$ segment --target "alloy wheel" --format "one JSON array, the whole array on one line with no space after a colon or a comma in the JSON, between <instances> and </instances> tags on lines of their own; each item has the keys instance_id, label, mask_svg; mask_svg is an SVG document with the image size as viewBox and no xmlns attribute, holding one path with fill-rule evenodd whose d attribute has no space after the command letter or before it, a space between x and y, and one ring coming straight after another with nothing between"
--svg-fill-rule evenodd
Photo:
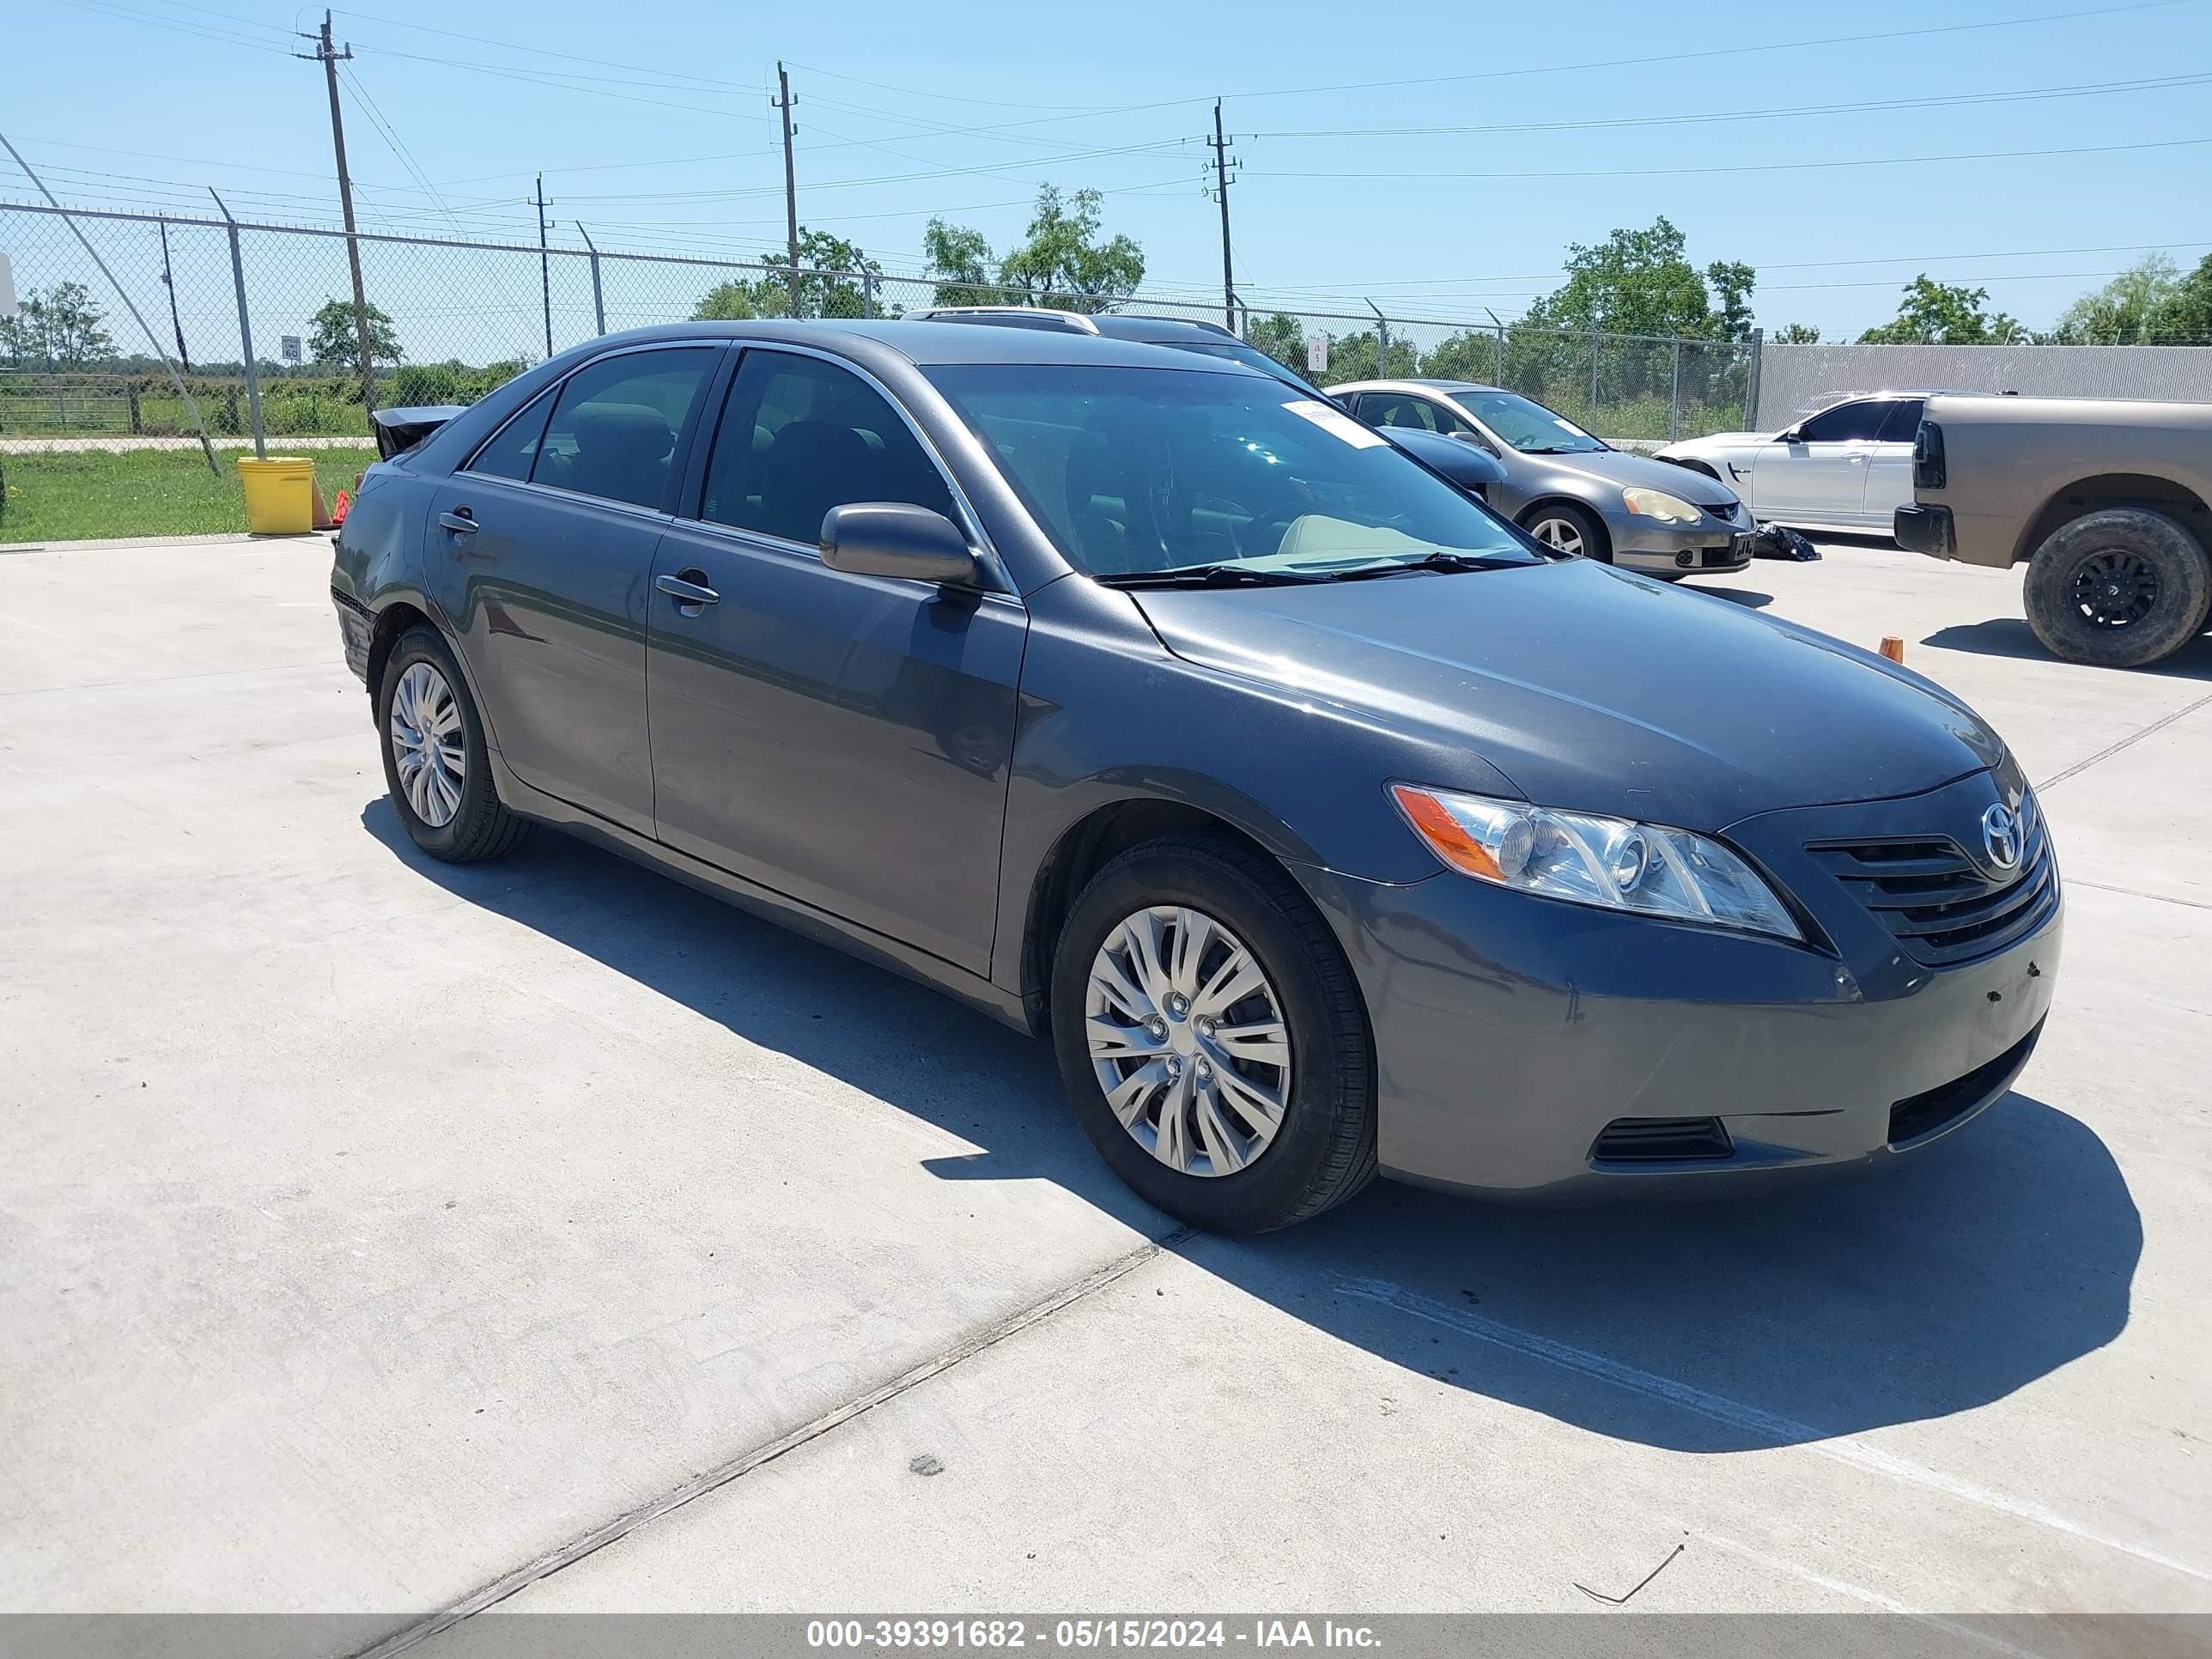
<instances>
[{"instance_id":1,"label":"alloy wheel","mask_svg":"<svg viewBox=\"0 0 2212 1659\"><path fill-rule=\"evenodd\" d=\"M2093 554L2076 567L2069 586L2072 603L2090 624L2101 629L2124 629L2142 622L2157 608L2161 586L2156 568L2131 551L2114 549Z\"/></svg>"},{"instance_id":2,"label":"alloy wheel","mask_svg":"<svg viewBox=\"0 0 2212 1659\"><path fill-rule=\"evenodd\" d=\"M451 687L439 669L431 663L418 660L406 667L394 690L389 717L389 734L397 776L411 808L422 822L435 830L451 823L459 808L465 779L466 750L461 716Z\"/></svg>"},{"instance_id":3,"label":"alloy wheel","mask_svg":"<svg viewBox=\"0 0 2212 1659\"><path fill-rule=\"evenodd\" d=\"M1556 515L1539 519L1530 528L1530 533L1536 539L1565 554L1578 556L1585 552L1584 540L1580 528L1571 521Z\"/></svg>"},{"instance_id":4,"label":"alloy wheel","mask_svg":"<svg viewBox=\"0 0 2212 1659\"><path fill-rule=\"evenodd\" d=\"M1110 931L1094 957L1086 989L1085 1035L1094 1074L1116 1120L1152 1156L1177 1173L1209 1177L1236 1174L1265 1153L1281 1126L1291 1085L1291 1038L1279 997L1250 949L1212 917L1185 906L1154 906L1133 913Z\"/></svg>"}]
</instances>

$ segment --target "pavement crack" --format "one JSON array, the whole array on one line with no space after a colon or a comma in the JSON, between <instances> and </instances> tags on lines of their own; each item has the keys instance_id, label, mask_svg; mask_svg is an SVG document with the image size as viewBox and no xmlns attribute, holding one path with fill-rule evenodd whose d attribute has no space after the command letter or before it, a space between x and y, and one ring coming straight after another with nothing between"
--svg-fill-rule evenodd
<instances>
[{"instance_id":1,"label":"pavement crack","mask_svg":"<svg viewBox=\"0 0 2212 1659\"><path fill-rule=\"evenodd\" d=\"M391 1659L696 1500L829 1433L1103 1290L1193 1236L1194 1229L1181 1226L1046 1294L1009 1316L975 1332L911 1369L799 1426L692 1477L665 1492L490 1581L454 1602L354 1654L350 1659Z\"/></svg>"},{"instance_id":2,"label":"pavement crack","mask_svg":"<svg viewBox=\"0 0 2212 1659\"><path fill-rule=\"evenodd\" d=\"M2212 693L2207 695L2143 727L2034 785L2039 793L2084 771L2195 712L2212 705Z\"/></svg>"}]
</instances>

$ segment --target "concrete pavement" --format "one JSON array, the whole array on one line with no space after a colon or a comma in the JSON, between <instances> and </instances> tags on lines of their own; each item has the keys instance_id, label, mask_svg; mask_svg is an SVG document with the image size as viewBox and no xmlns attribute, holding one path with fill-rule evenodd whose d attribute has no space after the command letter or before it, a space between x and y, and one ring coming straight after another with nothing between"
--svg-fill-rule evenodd
<instances>
[{"instance_id":1,"label":"concrete pavement","mask_svg":"<svg viewBox=\"0 0 2212 1659\"><path fill-rule=\"evenodd\" d=\"M1494 1210L1384 1186L1318 1224L1259 1242L1186 1237L1123 1193L1068 1121L1044 1052L933 996L599 854L547 836L511 862L454 872L416 857L386 806L364 698L341 664L319 548L240 544L0 556L0 1607L358 1611L396 1635L499 1595L506 1608L1576 1608L1576 1581L1618 1594L1684 1543L1638 1607L2212 1611L2212 1353L2200 1266L2212 1253L2212 884L2197 847L2212 793L2212 640L2148 675L2075 669L2045 659L2019 620L2019 580L1860 546L1705 585L1870 646L1884 635L1993 718L2041 785L2070 886L2067 960L2047 1039L2011 1099L1888 1177L1749 1206L1562 1214Z\"/></svg>"}]
</instances>

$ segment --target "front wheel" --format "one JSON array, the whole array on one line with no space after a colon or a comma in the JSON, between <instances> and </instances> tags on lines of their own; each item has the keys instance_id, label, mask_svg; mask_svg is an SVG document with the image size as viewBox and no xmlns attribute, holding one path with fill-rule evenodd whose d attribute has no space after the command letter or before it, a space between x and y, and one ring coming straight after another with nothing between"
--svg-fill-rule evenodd
<instances>
[{"instance_id":1,"label":"front wheel","mask_svg":"<svg viewBox=\"0 0 2212 1659\"><path fill-rule=\"evenodd\" d=\"M1571 503L1553 502L1539 506L1524 515L1522 526L1535 539L1566 555L1588 556L1605 563L1613 562L1608 538L1596 517L1586 509Z\"/></svg>"},{"instance_id":2,"label":"front wheel","mask_svg":"<svg viewBox=\"0 0 2212 1659\"><path fill-rule=\"evenodd\" d=\"M1052 1032L1064 1084L1084 1127L1115 1172L1155 1206L1200 1227L1231 1233L1265 1231L1307 1218L1352 1195L1376 1170L1373 1061L1363 1003L1342 953L1319 914L1280 868L1248 848L1196 836L1142 845L1109 862L1077 898L1058 944L1050 991Z\"/></svg>"},{"instance_id":3,"label":"front wheel","mask_svg":"<svg viewBox=\"0 0 2212 1659\"><path fill-rule=\"evenodd\" d=\"M2024 587L2024 604L2030 627L2045 646L2062 659L2094 665L2130 668L2154 662L2197 636L2212 609L2212 566L2205 550L2184 526L2158 511L2113 507L2089 514L2063 525L2033 555Z\"/></svg>"}]
</instances>

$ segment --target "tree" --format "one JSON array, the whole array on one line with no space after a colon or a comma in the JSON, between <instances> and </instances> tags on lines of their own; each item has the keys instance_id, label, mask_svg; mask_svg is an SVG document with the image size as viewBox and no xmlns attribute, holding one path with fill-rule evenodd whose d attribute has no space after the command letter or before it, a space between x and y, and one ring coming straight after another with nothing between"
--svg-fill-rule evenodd
<instances>
[{"instance_id":1,"label":"tree","mask_svg":"<svg viewBox=\"0 0 2212 1659\"><path fill-rule=\"evenodd\" d=\"M692 313L692 321L734 321L787 315L789 311L789 289L787 278L764 276L750 282L724 281L708 290Z\"/></svg>"},{"instance_id":2,"label":"tree","mask_svg":"<svg viewBox=\"0 0 2212 1659\"><path fill-rule=\"evenodd\" d=\"M937 283L937 304L946 305L987 303L994 298L1080 312L1102 312L1136 290L1144 276L1145 260L1139 246L1124 233L1100 241L1102 192L1085 188L1065 198L1057 185L1041 185L1024 244L998 259L995 295L985 275L994 254L980 231L933 218L924 234L924 252Z\"/></svg>"},{"instance_id":3,"label":"tree","mask_svg":"<svg viewBox=\"0 0 2212 1659\"><path fill-rule=\"evenodd\" d=\"M994 296L989 284L989 266L994 257L983 234L969 227L951 225L934 216L928 222L923 236L923 251L931 275L938 280L932 303L944 307L989 304Z\"/></svg>"},{"instance_id":4,"label":"tree","mask_svg":"<svg viewBox=\"0 0 2212 1659\"><path fill-rule=\"evenodd\" d=\"M1447 337L1422 357L1419 374L1432 378L1491 381L1501 372L1502 349L1498 335L1490 331L1469 330Z\"/></svg>"},{"instance_id":5,"label":"tree","mask_svg":"<svg viewBox=\"0 0 2212 1659\"><path fill-rule=\"evenodd\" d=\"M82 284L64 281L45 292L27 291L19 301L17 317L0 323L0 346L15 367L57 371L77 370L115 356L113 343L104 325L105 314Z\"/></svg>"},{"instance_id":6,"label":"tree","mask_svg":"<svg viewBox=\"0 0 2212 1659\"><path fill-rule=\"evenodd\" d=\"M1402 337L1393 337L1378 364L1376 332L1371 329L1340 337L1330 336L1328 367L1322 377L1325 384L1380 378L1405 378L1420 372L1417 352L1411 342Z\"/></svg>"},{"instance_id":7,"label":"tree","mask_svg":"<svg viewBox=\"0 0 2212 1659\"><path fill-rule=\"evenodd\" d=\"M1817 326L1793 322L1779 330L1771 337L1775 343L1796 344L1817 343L1820 340L1821 331Z\"/></svg>"},{"instance_id":8,"label":"tree","mask_svg":"<svg viewBox=\"0 0 2212 1659\"><path fill-rule=\"evenodd\" d=\"M799 316L857 319L870 314L866 285L882 274L880 264L868 258L860 247L826 232L801 228L799 240ZM757 278L724 281L708 290L692 313L692 320L744 320L793 316L792 284L787 265L763 260L764 274Z\"/></svg>"},{"instance_id":9,"label":"tree","mask_svg":"<svg viewBox=\"0 0 2212 1659\"><path fill-rule=\"evenodd\" d=\"M2212 345L2212 254L2207 254L2192 271L2179 280L2170 295L2160 305L2150 323L2148 337L2158 343Z\"/></svg>"},{"instance_id":10,"label":"tree","mask_svg":"<svg viewBox=\"0 0 2212 1659\"><path fill-rule=\"evenodd\" d=\"M2180 287L2179 267L2167 254L2154 251L2096 290L2080 296L2061 314L2048 339L2053 343L2081 344L2140 343L2147 340L2157 313Z\"/></svg>"},{"instance_id":11,"label":"tree","mask_svg":"<svg viewBox=\"0 0 2212 1659\"><path fill-rule=\"evenodd\" d=\"M1703 278L1685 258L1685 235L1662 215L1648 229L1616 228L1601 245L1570 244L1565 284L1530 307L1523 320L1534 326L1657 336L1725 338L1747 337L1750 322L1748 299L1756 275L1747 264L1715 263ZM1707 282L1719 293L1723 307L1717 316Z\"/></svg>"},{"instance_id":12,"label":"tree","mask_svg":"<svg viewBox=\"0 0 2212 1659\"><path fill-rule=\"evenodd\" d=\"M1738 262L1714 262L1707 266L1705 277L1717 302L1711 321L1711 337L1729 342L1746 342L1752 335L1753 321L1749 296L1756 283L1756 273L1750 265Z\"/></svg>"},{"instance_id":13,"label":"tree","mask_svg":"<svg viewBox=\"0 0 2212 1659\"><path fill-rule=\"evenodd\" d=\"M1094 189L1079 190L1066 204L1056 185L1042 185L1024 245L1000 262L1000 285L1022 291L1034 303L1059 304L1059 308L1091 312L1103 310L1135 290L1144 276L1145 261L1139 246L1124 233L1099 243L1101 192Z\"/></svg>"},{"instance_id":14,"label":"tree","mask_svg":"<svg viewBox=\"0 0 2212 1659\"><path fill-rule=\"evenodd\" d=\"M1996 344L2025 343L2028 334L2017 320L2002 313L1986 313L1987 289L1938 283L1923 273L1905 287L1897 317L1890 323L1863 332L1859 343L1897 343Z\"/></svg>"},{"instance_id":15,"label":"tree","mask_svg":"<svg viewBox=\"0 0 2212 1659\"><path fill-rule=\"evenodd\" d=\"M801 315L829 318L860 318L869 314L867 286L882 274L881 266L858 246L827 232L802 228L799 240L800 264L805 268L800 281Z\"/></svg>"},{"instance_id":16,"label":"tree","mask_svg":"<svg viewBox=\"0 0 2212 1659\"><path fill-rule=\"evenodd\" d=\"M349 302L334 297L319 308L310 319L310 352L316 363L325 369L358 365L359 353L354 308ZM371 362L397 363L404 356L389 317L373 303L366 307Z\"/></svg>"},{"instance_id":17,"label":"tree","mask_svg":"<svg viewBox=\"0 0 2212 1659\"><path fill-rule=\"evenodd\" d=\"M1304 325L1297 318L1287 313L1279 313L1248 320L1246 330L1246 343L1302 376L1307 374L1307 336Z\"/></svg>"}]
</instances>

